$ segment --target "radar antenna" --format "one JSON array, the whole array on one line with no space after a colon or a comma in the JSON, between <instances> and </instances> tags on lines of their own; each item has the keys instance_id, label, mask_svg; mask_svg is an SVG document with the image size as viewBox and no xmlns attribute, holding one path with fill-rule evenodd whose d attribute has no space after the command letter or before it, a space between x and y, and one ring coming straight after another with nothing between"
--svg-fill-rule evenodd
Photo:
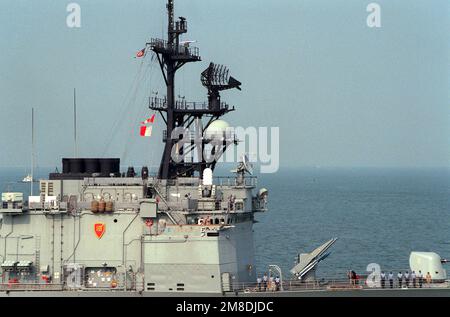
<instances>
[{"instance_id":1,"label":"radar antenna","mask_svg":"<svg viewBox=\"0 0 450 317\"><path fill-rule=\"evenodd\" d=\"M163 134L163 140L165 146L157 178L165 180L180 177L192 177L196 171L201 179L204 169L209 168L213 170L218 159L230 144L237 143L234 136L226 139L221 144L215 145L211 151L214 156L213 162L201 156L207 144L212 145L211 141L204 137L204 132L210 124L228 112L233 111L234 107L220 101L220 91L235 88L240 89L241 83L229 75L229 71L225 66L212 63L201 75L201 82L208 90L208 102L189 102L182 98L175 99L175 73L187 63L201 61L198 48L191 46L195 41L181 40L181 35L187 32L187 18L181 17L175 22L174 5L174 0L167 0L168 20L168 40L158 39L153 39L147 44L157 57L167 90L167 96L159 98L156 94L150 98L150 109L160 113L167 127ZM194 148L199 154L194 162L195 154L190 157L186 155L195 153ZM202 117L209 117L208 121L203 125ZM185 131L182 135L179 128ZM195 134L193 130L191 126L195 126Z\"/></svg>"},{"instance_id":2,"label":"radar antenna","mask_svg":"<svg viewBox=\"0 0 450 317\"><path fill-rule=\"evenodd\" d=\"M242 177L245 173L249 173L247 174L251 175L253 174L253 166L250 161L247 154L243 154L245 155L242 155L242 159L240 163L238 164L237 168L231 171L231 172L242 175Z\"/></svg>"},{"instance_id":3,"label":"radar antenna","mask_svg":"<svg viewBox=\"0 0 450 317\"><path fill-rule=\"evenodd\" d=\"M201 79L202 85L208 89L208 95L209 103L210 107L214 109L220 106L220 96L219 91L226 90L235 88L241 91L241 82L230 76L228 68L222 65L215 64L211 62L208 68L201 73Z\"/></svg>"}]
</instances>

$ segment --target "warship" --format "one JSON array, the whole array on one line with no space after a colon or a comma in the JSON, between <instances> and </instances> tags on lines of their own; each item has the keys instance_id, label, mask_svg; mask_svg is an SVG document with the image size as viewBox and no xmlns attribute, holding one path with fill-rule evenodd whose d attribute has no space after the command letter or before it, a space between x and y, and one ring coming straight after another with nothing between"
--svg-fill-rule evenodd
<instances>
[{"instance_id":1,"label":"warship","mask_svg":"<svg viewBox=\"0 0 450 317\"><path fill-rule=\"evenodd\" d=\"M165 98L149 97L149 108L160 114L166 126L163 136L165 145L158 173L154 176L150 175L147 166L137 173L132 166L123 174L120 170L120 158L62 158L62 172L51 173L47 179L39 181L39 195L26 198L20 193L3 193L1 210L2 222L0 231L2 282L4 289L45 290L104 290L148 292L211 292L220 293L233 283L250 282L256 279L252 228L255 213L266 211L268 191L262 188L255 194L256 177L250 176L251 168L246 155L235 171L235 177L214 177L213 173L220 154L238 141L220 117L235 109L221 100L220 92L229 89L240 88L241 82L228 75L227 67L211 63L201 75L201 82L208 92L207 103L188 102L175 99L175 73L186 64L201 61L198 48L192 47L187 43L181 43L181 36L187 32L187 20L182 17L175 21L173 0L167 2L168 20L168 39L150 39L145 48L152 51L158 59L167 89ZM188 158L190 152L203 153L208 146L212 147L212 159L203 155L197 160Z\"/></svg>"},{"instance_id":2,"label":"warship","mask_svg":"<svg viewBox=\"0 0 450 317\"><path fill-rule=\"evenodd\" d=\"M275 265L268 267L271 277L281 278L276 289L261 291L261 283L257 284L254 251L253 227L256 213L268 211L268 189L257 187L257 178L251 175L252 167L247 156L243 156L232 177L217 177L213 175L219 159L228 147L236 145L240 141L221 117L236 109L221 100L221 91L240 88L241 82L229 75L227 67L211 62L201 74L201 84L207 89L207 101L199 103L175 99L175 75L179 69L189 63L202 61L198 49L189 41L181 41L181 36L187 32L187 21L184 17L174 18L174 0L167 0L168 22L167 39L150 39L145 50L151 51L157 59L168 93L164 98L149 97L149 108L160 115L166 127L163 133L164 148L157 175L151 175L145 166L138 172L131 166L123 173L119 158L63 158L61 172L50 173L48 179L39 180L39 195L26 197L20 192L2 192L0 239L0 259L1 267L0 296L197 296L201 295L262 296L349 296L405 295L404 289L383 290L352 285L345 281L316 281L315 274L316 267L328 254L328 250L338 239L332 239L310 253L299 255L297 263L291 271L292 278L283 280L281 270ZM442 282L439 287L413 289L408 295L435 295L449 294L445 275L440 271ZM422 259L427 257L436 262L441 259L427 255L419 255ZM210 156L201 155L209 150Z\"/></svg>"}]
</instances>

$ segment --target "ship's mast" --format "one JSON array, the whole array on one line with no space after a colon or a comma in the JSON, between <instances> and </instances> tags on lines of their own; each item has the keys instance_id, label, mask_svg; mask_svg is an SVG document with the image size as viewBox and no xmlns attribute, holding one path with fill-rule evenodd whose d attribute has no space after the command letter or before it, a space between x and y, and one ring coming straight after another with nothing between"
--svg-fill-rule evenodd
<instances>
[{"instance_id":1,"label":"ship's mast","mask_svg":"<svg viewBox=\"0 0 450 317\"><path fill-rule=\"evenodd\" d=\"M167 90L167 135L171 135L173 130L175 127L174 113L175 91L175 84L176 62L171 54L162 57L166 66ZM175 48L175 37L180 36L173 32L174 30L174 7L173 0L169 0L167 5L168 15L168 48ZM165 179L169 179L169 167L172 145L172 138L167 138L163 156L160 168L160 178Z\"/></svg>"},{"instance_id":2,"label":"ship's mast","mask_svg":"<svg viewBox=\"0 0 450 317\"><path fill-rule=\"evenodd\" d=\"M152 39L150 45L151 49L155 52L158 59L167 89L167 96L165 100L155 99L159 106L157 110L166 112L165 122L167 126L166 134L170 137L177 121L180 122L180 117L174 113L175 95L175 74L178 69L188 62L194 62L202 60L198 54L192 53L188 50L180 52L179 39L180 35L187 32L187 24L185 19L180 17L179 21L174 22L174 4L173 0L168 0L167 6L168 18L168 42L161 39ZM167 179L171 178L171 151L173 144L172 138L168 137L165 146L159 170L159 179Z\"/></svg>"},{"instance_id":3,"label":"ship's mast","mask_svg":"<svg viewBox=\"0 0 450 317\"><path fill-rule=\"evenodd\" d=\"M184 42L181 46L180 36L187 32L187 20L182 16L175 22L174 15L174 0L168 0L167 4L168 20L168 40L153 39L148 44L157 57L167 89L167 97L162 99L153 96L150 101L150 108L160 113L166 124L167 129L163 134L163 139L165 146L158 174L159 179L171 179L181 176L192 176L196 170L201 175L206 167L215 167L202 158L197 162L187 162L183 160L175 162L172 158L172 147L180 140L180 136L171 135L176 127L190 128L195 122L200 123L203 116L209 116L210 119L206 126L224 114L235 109L229 108L227 104L220 102L219 90L239 87L239 82L227 76L229 71L224 67L217 68L214 64L210 65L208 74L213 75L206 82L213 81L212 77L222 79L224 88L214 89L214 83L212 90L216 95L211 99L211 87L205 85L202 73L202 82L208 89L210 100L206 103L185 102L184 100L175 100L175 76L177 71L187 63L201 61L198 48L190 46L190 42ZM203 139L196 153L203 153L204 140ZM197 145L193 140L191 146L185 152L192 151ZM180 155L186 154L181 146L177 151ZM233 85L229 85L228 79L233 81ZM203 136L203 126L199 134Z\"/></svg>"},{"instance_id":4,"label":"ship's mast","mask_svg":"<svg viewBox=\"0 0 450 317\"><path fill-rule=\"evenodd\" d=\"M78 153L77 136L77 115L76 96L76 88L74 88L73 97L73 111L74 119L73 117L74 131L74 157L76 158L78 157Z\"/></svg>"},{"instance_id":5,"label":"ship's mast","mask_svg":"<svg viewBox=\"0 0 450 317\"><path fill-rule=\"evenodd\" d=\"M34 108L32 108L31 119L31 139L32 143L31 150L31 179L30 192L30 196L33 196L33 192L34 176L35 156L35 145L34 126Z\"/></svg>"}]
</instances>

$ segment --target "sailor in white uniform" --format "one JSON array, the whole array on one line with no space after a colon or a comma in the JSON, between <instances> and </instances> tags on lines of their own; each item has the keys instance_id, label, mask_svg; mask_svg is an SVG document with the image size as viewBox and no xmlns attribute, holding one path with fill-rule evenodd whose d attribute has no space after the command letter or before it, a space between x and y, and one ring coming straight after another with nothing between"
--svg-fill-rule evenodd
<instances>
[{"instance_id":1,"label":"sailor in white uniform","mask_svg":"<svg viewBox=\"0 0 450 317\"><path fill-rule=\"evenodd\" d=\"M394 276L392 272L390 272L388 276L390 285L391 290L393 287L393 282Z\"/></svg>"},{"instance_id":2,"label":"sailor in white uniform","mask_svg":"<svg viewBox=\"0 0 450 317\"><path fill-rule=\"evenodd\" d=\"M277 276L275 279L276 291L279 291L280 289L280 278Z\"/></svg>"},{"instance_id":3,"label":"sailor in white uniform","mask_svg":"<svg viewBox=\"0 0 450 317\"><path fill-rule=\"evenodd\" d=\"M404 277L405 275L405 281L406 287L409 287L409 283L410 277L409 271L406 271Z\"/></svg>"},{"instance_id":4,"label":"sailor in white uniform","mask_svg":"<svg viewBox=\"0 0 450 317\"><path fill-rule=\"evenodd\" d=\"M400 272L397 274L398 280L398 287L401 288L402 286L402 282L403 276L402 272Z\"/></svg>"},{"instance_id":5,"label":"sailor in white uniform","mask_svg":"<svg viewBox=\"0 0 450 317\"><path fill-rule=\"evenodd\" d=\"M381 287L384 288L385 288L386 274L385 275L384 271L382 271L380 276L381 278Z\"/></svg>"},{"instance_id":6,"label":"sailor in white uniform","mask_svg":"<svg viewBox=\"0 0 450 317\"><path fill-rule=\"evenodd\" d=\"M268 279L267 273L265 273L263 277L263 281L264 291L268 290L267 289Z\"/></svg>"},{"instance_id":7,"label":"sailor in white uniform","mask_svg":"<svg viewBox=\"0 0 450 317\"><path fill-rule=\"evenodd\" d=\"M261 292L261 288L262 278L261 279L260 275L258 275L257 280L257 287L259 292Z\"/></svg>"}]
</instances>

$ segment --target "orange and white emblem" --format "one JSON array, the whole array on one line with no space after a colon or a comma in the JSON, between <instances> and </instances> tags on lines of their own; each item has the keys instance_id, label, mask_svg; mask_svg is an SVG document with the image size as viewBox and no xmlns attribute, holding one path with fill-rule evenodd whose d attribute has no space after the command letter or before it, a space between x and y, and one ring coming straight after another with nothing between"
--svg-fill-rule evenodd
<instances>
[{"instance_id":1,"label":"orange and white emblem","mask_svg":"<svg viewBox=\"0 0 450 317\"><path fill-rule=\"evenodd\" d=\"M96 235L99 239L102 238L103 235L105 231L105 224L103 223L95 223L94 226L94 231Z\"/></svg>"}]
</instances>

